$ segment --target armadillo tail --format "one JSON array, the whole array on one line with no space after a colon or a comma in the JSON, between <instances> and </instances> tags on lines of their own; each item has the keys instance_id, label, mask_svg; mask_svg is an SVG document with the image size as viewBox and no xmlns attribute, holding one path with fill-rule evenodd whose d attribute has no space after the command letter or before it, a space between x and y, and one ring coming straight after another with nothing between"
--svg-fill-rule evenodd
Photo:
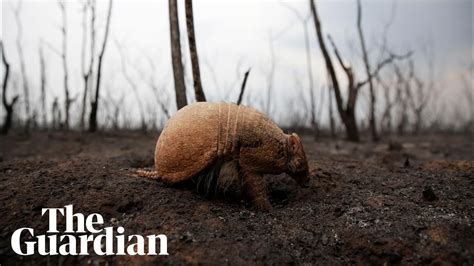
<instances>
[{"instance_id":1,"label":"armadillo tail","mask_svg":"<svg viewBox=\"0 0 474 266\"><path fill-rule=\"evenodd\" d=\"M142 177L148 178L151 179L160 179L160 177L156 171L139 170L137 170L136 173L137 176Z\"/></svg>"}]
</instances>

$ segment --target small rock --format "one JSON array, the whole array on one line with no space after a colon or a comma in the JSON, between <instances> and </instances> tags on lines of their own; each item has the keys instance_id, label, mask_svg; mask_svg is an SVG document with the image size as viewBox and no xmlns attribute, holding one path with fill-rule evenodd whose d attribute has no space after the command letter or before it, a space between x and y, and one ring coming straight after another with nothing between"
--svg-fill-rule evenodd
<instances>
[{"instance_id":1,"label":"small rock","mask_svg":"<svg viewBox=\"0 0 474 266\"><path fill-rule=\"evenodd\" d=\"M329 240L326 234L323 234L322 237L322 243L323 245L327 245Z\"/></svg>"},{"instance_id":2,"label":"small rock","mask_svg":"<svg viewBox=\"0 0 474 266\"><path fill-rule=\"evenodd\" d=\"M250 213L246 211L243 211L239 212L239 218L240 220L244 220L248 218L249 218L250 214Z\"/></svg>"},{"instance_id":3,"label":"small rock","mask_svg":"<svg viewBox=\"0 0 474 266\"><path fill-rule=\"evenodd\" d=\"M338 217L342 216L344 214L344 210L340 207L337 207L336 209L335 207L334 214L337 218Z\"/></svg>"},{"instance_id":4,"label":"small rock","mask_svg":"<svg viewBox=\"0 0 474 266\"><path fill-rule=\"evenodd\" d=\"M194 240L191 233L188 231L186 232L182 235L181 235L180 239L186 241L184 242L189 243L194 242Z\"/></svg>"},{"instance_id":5,"label":"small rock","mask_svg":"<svg viewBox=\"0 0 474 266\"><path fill-rule=\"evenodd\" d=\"M217 207L212 207L211 206L210 211L215 213L221 211L221 209Z\"/></svg>"},{"instance_id":6,"label":"small rock","mask_svg":"<svg viewBox=\"0 0 474 266\"><path fill-rule=\"evenodd\" d=\"M438 198L431 187L429 186L427 186L423 192L422 191L423 197L426 201L431 201L429 202L436 201Z\"/></svg>"},{"instance_id":7,"label":"small rock","mask_svg":"<svg viewBox=\"0 0 474 266\"><path fill-rule=\"evenodd\" d=\"M405 162L404 161L404 166L405 168L409 168L410 166L410 161L408 156L407 155Z\"/></svg>"}]
</instances>

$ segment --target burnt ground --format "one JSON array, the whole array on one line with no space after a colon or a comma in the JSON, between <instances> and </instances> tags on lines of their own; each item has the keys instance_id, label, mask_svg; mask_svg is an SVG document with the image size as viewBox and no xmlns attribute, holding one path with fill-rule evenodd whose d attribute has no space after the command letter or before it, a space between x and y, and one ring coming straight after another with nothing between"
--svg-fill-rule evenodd
<instances>
[{"instance_id":1,"label":"burnt ground","mask_svg":"<svg viewBox=\"0 0 474 266\"><path fill-rule=\"evenodd\" d=\"M296 263L343 264L363 263L378 264L459 264L472 265L474 261L474 166L473 138L457 136L433 136L411 137L376 144L368 143L357 144L327 139L315 141L310 137L304 137L305 149L315 174L308 188L300 188L286 175L266 177L274 210L270 213L256 212L244 201L219 198L209 199L188 188L169 187L157 181L129 176L134 169L152 166L154 147L157 135L144 135L128 133L95 135L54 133L36 133L30 136L9 136L0 138L0 231L0 264L5 265L21 262L32 265L43 264L134 264L177 263L194 264L199 262L240 264L257 263L280 264ZM167 234L170 256L93 256L45 257L35 256L21 257L14 254L10 247L11 232L21 227L34 227L36 235L44 233L48 225L46 217L41 217L41 207L61 207L72 203L76 212L87 214L98 212L104 216L106 226L124 226L127 234Z\"/></svg>"}]
</instances>

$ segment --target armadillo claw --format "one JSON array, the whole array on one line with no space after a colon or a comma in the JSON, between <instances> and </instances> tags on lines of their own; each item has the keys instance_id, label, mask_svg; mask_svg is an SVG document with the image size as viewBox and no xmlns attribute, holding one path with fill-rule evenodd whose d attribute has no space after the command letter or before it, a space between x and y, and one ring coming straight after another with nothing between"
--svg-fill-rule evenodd
<instances>
[{"instance_id":1,"label":"armadillo claw","mask_svg":"<svg viewBox=\"0 0 474 266\"><path fill-rule=\"evenodd\" d=\"M266 212L271 212L273 209L272 205L270 203L267 199L258 199L260 200L256 200L253 202L253 206L259 211Z\"/></svg>"}]
</instances>

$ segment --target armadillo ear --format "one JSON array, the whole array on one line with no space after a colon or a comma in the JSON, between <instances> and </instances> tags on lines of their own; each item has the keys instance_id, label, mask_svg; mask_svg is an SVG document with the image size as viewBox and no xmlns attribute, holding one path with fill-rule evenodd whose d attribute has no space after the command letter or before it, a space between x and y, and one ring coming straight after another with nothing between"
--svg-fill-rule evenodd
<instances>
[{"instance_id":1,"label":"armadillo ear","mask_svg":"<svg viewBox=\"0 0 474 266\"><path fill-rule=\"evenodd\" d=\"M296 153L299 147L299 138L297 134L293 133L289 136L289 144L290 148L293 153Z\"/></svg>"}]
</instances>

